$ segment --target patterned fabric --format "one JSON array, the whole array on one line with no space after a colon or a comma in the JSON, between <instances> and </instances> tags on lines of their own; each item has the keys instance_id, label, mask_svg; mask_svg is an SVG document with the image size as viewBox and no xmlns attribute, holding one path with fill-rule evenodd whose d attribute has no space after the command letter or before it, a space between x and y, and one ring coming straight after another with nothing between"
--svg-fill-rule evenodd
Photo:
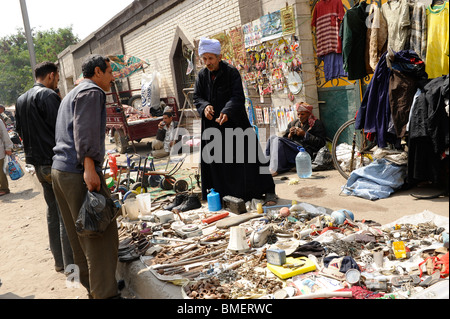
<instances>
[{"instance_id":1,"label":"patterned fabric","mask_svg":"<svg viewBox=\"0 0 450 319\"><path fill-rule=\"evenodd\" d=\"M345 13L343 5L341 0L322 0L316 4L313 15L311 26L316 28L317 48L317 56L322 56L333 52L338 53L342 53L342 45L339 36L339 29Z\"/></svg>"},{"instance_id":2,"label":"patterned fabric","mask_svg":"<svg viewBox=\"0 0 450 319\"><path fill-rule=\"evenodd\" d=\"M411 30L410 43L409 48L417 53L421 59L425 61L426 57L427 45L427 18L426 5L420 2L416 2L411 4Z\"/></svg>"}]
</instances>

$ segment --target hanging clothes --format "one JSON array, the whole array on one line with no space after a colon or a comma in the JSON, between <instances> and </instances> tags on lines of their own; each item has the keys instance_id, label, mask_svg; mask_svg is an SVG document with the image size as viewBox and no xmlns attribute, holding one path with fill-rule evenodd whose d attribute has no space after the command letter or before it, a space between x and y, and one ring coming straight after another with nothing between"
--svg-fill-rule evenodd
<instances>
[{"instance_id":1,"label":"hanging clothes","mask_svg":"<svg viewBox=\"0 0 450 319\"><path fill-rule=\"evenodd\" d=\"M371 4L369 12L369 17L372 17L372 20L370 21L370 25L367 31L367 36L369 44L368 53L369 57L368 58L369 64L372 70L375 71L377 65L383 53L386 52L387 46L387 40L388 36L387 23L385 19L381 14L381 10L376 4Z\"/></svg>"},{"instance_id":2,"label":"hanging clothes","mask_svg":"<svg viewBox=\"0 0 450 319\"><path fill-rule=\"evenodd\" d=\"M404 137L406 133L406 128L409 118L410 111L417 89L423 87L428 77L425 71L425 64L420 58L414 50L403 50L396 53L391 64L392 70L389 83L389 100L390 108L394 130L394 133L400 138Z\"/></svg>"},{"instance_id":3,"label":"hanging clothes","mask_svg":"<svg viewBox=\"0 0 450 319\"><path fill-rule=\"evenodd\" d=\"M426 65L426 71L430 78L435 78L440 77L449 73L449 3L447 2L441 5L435 5L434 7L428 6L427 9L427 17L428 37L427 42Z\"/></svg>"},{"instance_id":4,"label":"hanging clothes","mask_svg":"<svg viewBox=\"0 0 450 319\"><path fill-rule=\"evenodd\" d=\"M316 47L316 55L320 57L330 53L342 53L342 44L339 38L339 29L345 13L343 5L341 0L321 0L315 6L311 23L311 27L315 27L317 40Z\"/></svg>"},{"instance_id":5,"label":"hanging clothes","mask_svg":"<svg viewBox=\"0 0 450 319\"><path fill-rule=\"evenodd\" d=\"M341 53L330 53L326 55L318 58L324 62L324 69L325 81L329 81L333 79L337 79L341 77L347 77L348 75L343 68L343 58Z\"/></svg>"},{"instance_id":6,"label":"hanging clothes","mask_svg":"<svg viewBox=\"0 0 450 319\"><path fill-rule=\"evenodd\" d=\"M411 23L410 18L409 5L407 0L389 0L384 4L382 6L382 13L387 23L388 31L388 48L390 48L396 52L400 51L404 49L410 33L410 29Z\"/></svg>"},{"instance_id":7,"label":"hanging clothes","mask_svg":"<svg viewBox=\"0 0 450 319\"><path fill-rule=\"evenodd\" d=\"M388 141L392 141L394 137L390 137L388 131L390 119L389 90L389 83L391 71L387 64L386 57L388 52L385 52L379 61L372 79L367 88L356 117L355 129L364 129L366 133L376 133L377 143L380 148L386 147Z\"/></svg>"},{"instance_id":8,"label":"hanging clothes","mask_svg":"<svg viewBox=\"0 0 450 319\"><path fill-rule=\"evenodd\" d=\"M347 11L344 16L340 31L340 36L342 40L342 47L344 70L348 72L348 80L355 80L363 78L367 75L366 66L366 53L365 55L366 48L367 26L366 21L368 16L367 7L368 5L366 1L361 1L360 3Z\"/></svg>"},{"instance_id":9,"label":"hanging clothes","mask_svg":"<svg viewBox=\"0 0 450 319\"><path fill-rule=\"evenodd\" d=\"M427 14L426 5L421 2L411 2L410 5L410 12L411 24L409 40L407 46L408 49L414 50L423 61L427 60L426 59L427 43Z\"/></svg>"},{"instance_id":10,"label":"hanging clothes","mask_svg":"<svg viewBox=\"0 0 450 319\"><path fill-rule=\"evenodd\" d=\"M449 117L445 109L446 102L449 98L449 74L432 80L425 86L422 92L415 101L414 107L411 111L411 117L409 125L409 140L408 145L409 149L408 162L408 177L409 183L413 184L418 181L430 181L433 183L439 183L441 177L440 166L442 162L441 158L443 153L449 146Z\"/></svg>"}]
</instances>

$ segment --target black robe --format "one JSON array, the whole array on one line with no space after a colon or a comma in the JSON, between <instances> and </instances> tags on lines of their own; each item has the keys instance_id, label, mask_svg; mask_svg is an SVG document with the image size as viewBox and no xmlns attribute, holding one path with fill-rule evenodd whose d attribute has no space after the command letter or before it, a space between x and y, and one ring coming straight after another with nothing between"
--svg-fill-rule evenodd
<instances>
[{"instance_id":1,"label":"black robe","mask_svg":"<svg viewBox=\"0 0 450 319\"><path fill-rule=\"evenodd\" d=\"M256 134L252 128L245 109L245 97L240 74L238 70L225 62L221 61L217 72L213 72L216 79L212 80L211 73L206 67L200 71L196 80L194 92L194 103L202 119L201 163L202 193L203 199L207 198L208 190L213 189L223 197L229 195L248 201L254 198L262 198L264 194L275 193L275 185L268 169L269 161L265 157L259 144ZM237 134L242 129L247 136L241 135L235 139L233 149L226 148L225 137L233 130ZM208 120L204 114L204 109L211 104L214 108L214 119ZM221 126L215 120L219 117L221 112L228 116L228 121ZM208 137L208 132L220 132L220 135ZM238 143L244 141L244 147L237 147ZM222 147L214 147L217 143L221 143Z\"/></svg>"}]
</instances>

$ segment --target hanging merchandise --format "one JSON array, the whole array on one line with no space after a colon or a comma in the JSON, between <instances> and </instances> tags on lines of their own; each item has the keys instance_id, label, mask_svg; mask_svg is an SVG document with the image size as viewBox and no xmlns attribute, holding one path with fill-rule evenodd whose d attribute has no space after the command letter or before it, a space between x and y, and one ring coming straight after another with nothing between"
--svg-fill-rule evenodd
<instances>
[{"instance_id":1,"label":"hanging merchandise","mask_svg":"<svg viewBox=\"0 0 450 319\"><path fill-rule=\"evenodd\" d=\"M426 71L430 79L437 78L449 74L449 3L446 2L440 5L431 5L427 7L427 17L428 33L426 61Z\"/></svg>"},{"instance_id":2,"label":"hanging merchandise","mask_svg":"<svg viewBox=\"0 0 450 319\"><path fill-rule=\"evenodd\" d=\"M354 6L345 13L340 31L340 36L342 40L342 49L344 70L348 72L348 80L357 80L363 78L367 75L366 64L366 54L365 50L366 46L367 28L366 22L368 17L368 5L366 1L361 1L358 5Z\"/></svg>"},{"instance_id":3,"label":"hanging merchandise","mask_svg":"<svg viewBox=\"0 0 450 319\"><path fill-rule=\"evenodd\" d=\"M301 92L303 86L303 82L299 73L297 72L292 71L291 73L290 71L287 77L288 86L291 93L295 95L300 93L300 90Z\"/></svg>"},{"instance_id":4,"label":"hanging merchandise","mask_svg":"<svg viewBox=\"0 0 450 319\"><path fill-rule=\"evenodd\" d=\"M141 95L143 112L147 115L151 114L152 110L156 110L160 109L160 93L159 78L160 74L158 72L154 72L151 74L143 74L141 80Z\"/></svg>"},{"instance_id":5,"label":"hanging merchandise","mask_svg":"<svg viewBox=\"0 0 450 319\"><path fill-rule=\"evenodd\" d=\"M269 41L280 37L283 35L283 31L282 27L280 10L273 12L263 16L260 18L261 22L262 37L262 41Z\"/></svg>"},{"instance_id":6,"label":"hanging merchandise","mask_svg":"<svg viewBox=\"0 0 450 319\"><path fill-rule=\"evenodd\" d=\"M315 6L311 23L311 26L315 28L317 41L316 45L317 47L317 56L319 57L333 52L338 53L342 53L342 45L339 36L339 32L340 24L344 17L345 11L341 0L321 0Z\"/></svg>"},{"instance_id":7,"label":"hanging merchandise","mask_svg":"<svg viewBox=\"0 0 450 319\"><path fill-rule=\"evenodd\" d=\"M285 6L287 7L281 9L280 12L282 28L283 32L282 33L283 36L290 35L295 33L295 17L294 13L293 6Z\"/></svg>"},{"instance_id":8,"label":"hanging merchandise","mask_svg":"<svg viewBox=\"0 0 450 319\"><path fill-rule=\"evenodd\" d=\"M408 35L410 34L410 27L411 23L410 16L410 8L407 0L400 0L396 1L388 1L382 5L382 14L385 19L387 23L388 31L388 48L389 48L396 52L400 51L404 49L408 39Z\"/></svg>"}]
</instances>

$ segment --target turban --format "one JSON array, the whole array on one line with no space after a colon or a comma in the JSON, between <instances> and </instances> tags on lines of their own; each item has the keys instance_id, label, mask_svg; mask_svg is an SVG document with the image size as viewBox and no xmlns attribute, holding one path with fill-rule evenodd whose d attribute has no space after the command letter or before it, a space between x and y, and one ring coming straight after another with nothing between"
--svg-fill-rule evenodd
<instances>
[{"instance_id":1,"label":"turban","mask_svg":"<svg viewBox=\"0 0 450 319\"><path fill-rule=\"evenodd\" d=\"M310 115L308 119L309 129L307 130L310 130L314 125L317 119L312 113L313 109L313 106L308 104L304 102L300 103L298 103L296 104L297 108L297 112L305 111L310 113Z\"/></svg>"},{"instance_id":2,"label":"turban","mask_svg":"<svg viewBox=\"0 0 450 319\"><path fill-rule=\"evenodd\" d=\"M298 103L297 106L297 112L305 111L311 113L312 113L313 109L313 106L309 105L309 104L302 102L304 103Z\"/></svg>"},{"instance_id":3,"label":"turban","mask_svg":"<svg viewBox=\"0 0 450 319\"><path fill-rule=\"evenodd\" d=\"M221 45L219 41L215 39L210 39L202 37L200 40L198 52L199 52L199 56L201 56L205 53L210 53L218 55L221 54Z\"/></svg>"}]
</instances>

